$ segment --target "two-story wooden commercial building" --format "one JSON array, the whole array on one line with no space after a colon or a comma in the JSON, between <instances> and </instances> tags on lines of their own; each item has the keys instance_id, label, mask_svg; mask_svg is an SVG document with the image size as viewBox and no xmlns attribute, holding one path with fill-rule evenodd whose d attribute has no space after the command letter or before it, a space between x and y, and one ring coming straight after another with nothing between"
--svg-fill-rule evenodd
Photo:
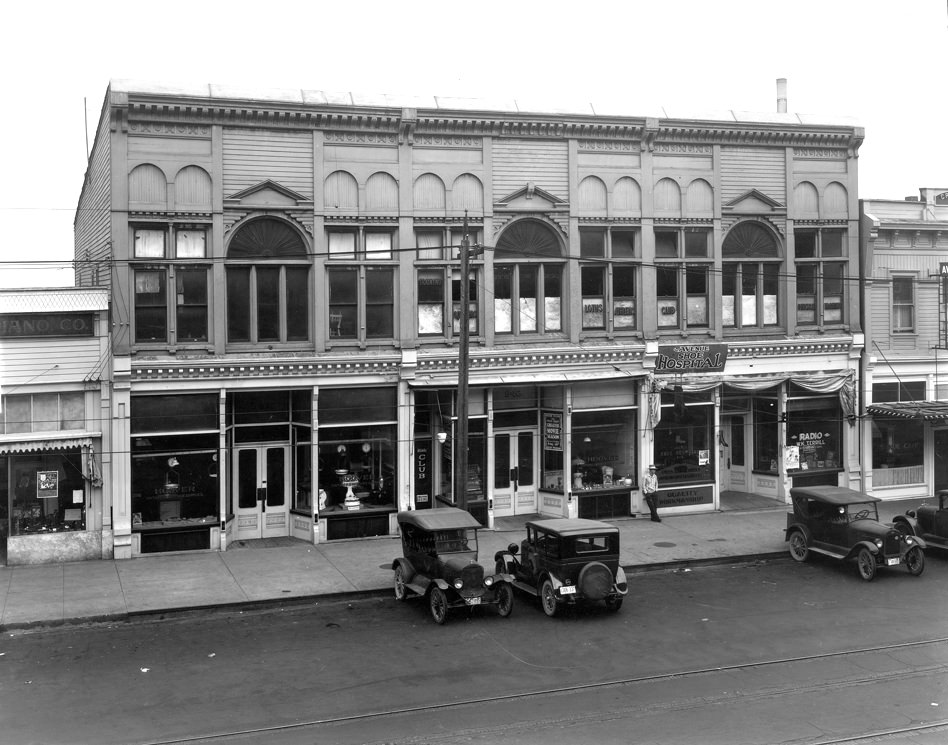
<instances>
[{"instance_id":1,"label":"two-story wooden commercial building","mask_svg":"<svg viewBox=\"0 0 948 745\"><path fill-rule=\"evenodd\" d=\"M861 237L866 283L865 326L871 333L871 345L866 351L865 398L870 419L866 435L864 466L873 495L885 498L921 497L948 487L948 293L948 189L922 188L918 196L901 200L867 199L861 201L862 226Z\"/></svg>"},{"instance_id":2,"label":"two-story wooden commercial building","mask_svg":"<svg viewBox=\"0 0 948 745\"><path fill-rule=\"evenodd\" d=\"M785 111L681 117L524 112L513 102L501 106L431 97L405 101L308 91L241 91L210 85L187 88L113 81L106 94L76 218L77 285L107 285L112 300L114 383L112 404L115 556L183 549L223 549L232 541L279 535L319 541L393 533L393 512L457 500L482 519L533 513L609 517L638 514L640 474L651 461L658 465L663 509L680 512L716 509L722 489L753 491L783 500L792 482L860 484L863 478L854 408L863 344L859 308L857 157L864 131L850 123L812 121ZM458 456L459 355L467 351L467 473L453 477Z\"/></svg>"}]
</instances>

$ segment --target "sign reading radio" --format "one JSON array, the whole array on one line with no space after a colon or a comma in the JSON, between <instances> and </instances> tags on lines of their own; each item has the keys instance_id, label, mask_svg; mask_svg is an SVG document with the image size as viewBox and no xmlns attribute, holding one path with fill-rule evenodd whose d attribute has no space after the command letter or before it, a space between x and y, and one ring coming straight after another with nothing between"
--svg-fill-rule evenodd
<instances>
[{"instance_id":1,"label":"sign reading radio","mask_svg":"<svg viewBox=\"0 0 948 745\"><path fill-rule=\"evenodd\" d=\"M655 372L685 372L689 371L704 372L723 371L727 357L727 344L679 344L677 345L663 345L659 347L659 352L656 359Z\"/></svg>"},{"instance_id":2,"label":"sign reading radio","mask_svg":"<svg viewBox=\"0 0 948 745\"><path fill-rule=\"evenodd\" d=\"M62 314L6 314L0 315L0 338L13 338L59 336L94 336L94 315L87 313L64 313Z\"/></svg>"}]
</instances>

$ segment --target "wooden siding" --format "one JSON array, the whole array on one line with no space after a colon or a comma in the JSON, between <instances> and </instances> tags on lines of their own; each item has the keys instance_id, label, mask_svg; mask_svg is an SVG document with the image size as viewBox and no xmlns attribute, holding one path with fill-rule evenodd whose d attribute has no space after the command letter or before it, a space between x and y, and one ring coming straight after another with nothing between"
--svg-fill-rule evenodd
<instances>
[{"instance_id":1,"label":"wooden siding","mask_svg":"<svg viewBox=\"0 0 948 745\"><path fill-rule=\"evenodd\" d=\"M756 189L783 205L787 203L785 150L781 148L721 147L721 179L722 201L725 205L751 189Z\"/></svg>"},{"instance_id":2,"label":"wooden siding","mask_svg":"<svg viewBox=\"0 0 948 745\"><path fill-rule=\"evenodd\" d=\"M130 172L128 189L129 195L129 208L134 209L152 209L162 211L167 210L168 179L162 170L156 166L149 164L144 164L136 167Z\"/></svg>"},{"instance_id":3,"label":"wooden siding","mask_svg":"<svg viewBox=\"0 0 948 745\"><path fill-rule=\"evenodd\" d=\"M498 139L493 142L493 166L492 181L494 198L499 200L522 188L529 182L557 197L567 201L569 197L567 143L558 141L553 142L515 139Z\"/></svg>"},{"instance_id":4,"label":"wooden siding","mask_svg":"<svg viewBox=\"0 0 948 745\"><path fill-rule=\"evenodd\" d=\"M623 214L640 214L641 210L642 198L641 189L638 183L633 178L625 177L617 180L613 190L613 212Z\"/></svg>"},{"instance_id":5,"label":"wooden siding","mask_svg":"<svg viewBox=\"0 0 948 745\"><path fill-rule=\"evenodd\" d=\"M416 178L413 188L413 200L415 209L444 209L446 202L446 191L442 180L434 174L426 173Z\"/></svg>"},{"instance_id":6,"label":"wooden siding","mask_svg":"<svg viewBox=\"0 0 948 745\"><path fill-rule=\"evenodd\" d=\"M313 143L312 134L307 132L280 132L271 130L225 129L223 135L223 192L225 196L237 193L268 179L308 197L313 196Z\"/></svg>"},{"instance_id":7,"label":"wooden siding","mask_svg":"<svg viewBox=\"0 0 948 745\"><path fill-rule=\"evenodd\" d=\"M69 383L78 384L87 377L95 379L108 376L109 360L102 361L103 343L99 338L72 339L68 338L37 338L29 339L3 340L3 354L0 358L0 373L4 382L4 394L29 393L21 387L31 384L35 386ZM55 348L55 355L50 354Z\"/></svg>"},{"instance_id":8,"label":"wooden siding","mask_svg":"<svg viewBox=\"0 0 948 745\"><path fill-rule=\"evenodd\" d=\"M369 177L366 187L366 208L367 212L394 211L398 209L398 188L396 180L390 175L386 173L376 173Z\"/></svg>"},{"instance_id":9,"label":"wooden siding","mask_svg":"<svg viewBox=\"0 0 948 745\"><path fill-rule=\"evenodd\" d=\"M96 138L87 169L87 181L81 194L74 224L74 258L77 263L75 282L77 286L111 286L110 262L111 230L111 141L106 128L104 133Z\"/></svg>"},{"instance_id":10,"label":"wooden siding","mask_svg":"<svg viewBox=\"0 0 948 745\"><path fill-rule=\"evenodd\" d=\"M175 190L174 205L175 209L182 209L198 211L212 211L212 188L211 177L204 169L197 166L188 166L179 171L175 179Z\"/></svg>"},{"instance_id":11,"label":"wooden siding","mask_svg":"<svg viewBox=\"0 0 948 745\"><path fill-rule=\"evenodd\" d=\"M600 178L594 176L590 176L583 179L579 186L578 203L578 210L583 213L605 213L607 204L607 194L606 187Z\"/></svg>"},{"instance_id":12,"label":"wooden siding","mask_svg":"<svg viewBox=\"0 0 948 745\"><path fill-rule=\"evenodd\" d=\"M483 185L478 178L470 174L462 174L456 179L452 188L452 208L456 210L466 209L478 214L483 210L484 202Z\"/></svg>"}]
</instances>

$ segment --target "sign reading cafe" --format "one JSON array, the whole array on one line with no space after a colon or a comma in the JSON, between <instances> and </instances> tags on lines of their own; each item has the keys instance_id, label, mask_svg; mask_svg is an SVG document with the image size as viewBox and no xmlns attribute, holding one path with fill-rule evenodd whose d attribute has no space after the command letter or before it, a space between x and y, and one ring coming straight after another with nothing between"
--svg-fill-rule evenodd
<instances>
[{"instance_id":1,"label":"sign reading cafe","mask_svg":"<svg viewBox=\"0 0 948 745\"><path fill-rule=\"evenodd\" d=\"M727 345L722 343L715 344L689 344L661 345L656 360L655 372L712 372L723 371L727 357Z\"/></svg>"}]
</instances>

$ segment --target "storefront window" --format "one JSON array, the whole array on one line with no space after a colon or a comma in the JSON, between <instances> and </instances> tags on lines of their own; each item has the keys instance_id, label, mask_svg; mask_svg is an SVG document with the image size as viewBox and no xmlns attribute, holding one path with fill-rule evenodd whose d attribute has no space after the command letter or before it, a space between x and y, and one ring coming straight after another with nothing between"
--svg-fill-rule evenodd
<instances>
[{"instance_id":1,"label":"storefront window","mask_svg":"<svg viewBox=\"0 0 948 745\"><path fill-rule=\"evenodd\" d=\"M809 471L826 470L838 470L842 466L840 454L841 438L841 413L838 397L824 397L801 400L788 400L787 424L788 472L792 474L801 474ZM798 462L798 469L792 466Z\"/></svg>"},{"instance_id":2,"label":"storefront window","mask_svg":"<svg viewBox=\"0 0 948 745\"><path fill-rule=\"evenodd\" d=\"M76 450L62 453L9 457L5 483L9 499L10 535L44 534L85 529L85 496L81 452ZM5 500L0 513L6 515L7 509Z\"/></svg>"},{"instance_id":3,"label":"storefront window","mask_svg":"<svg viewBox=\"0 0 948 745\"><path fill-rule=\"evenodd\" d=\"M662 392L662 417L655 431L655 446L654 457L660 487L713 481L715 475L712 454L714 407L710 392L687 393L675 388Z\"/></svg>"},{"instance_id":4,"label":"storefront window","mask_svg":"<svg viewBox=\"0 0 948 745\"><path fill-rule=\"evenodd\" d=\"M636 411L629 409L574 412L572 418L572 430L571 449L572 455L570 480L573 490L608 488L620 485L630 487L637 482L636 447ZM550 477L545 477L544 486L548 489Z\"/></svg>"},{"instance_id":5,"label":"storefront window","mask_svg":"<svg viewBox=\"0 0 948 745\"><path fill-rule=\"evenodd\" d=\"M192 525L217 524L219 517L219 470L217 444L218 434L183 434L172 436L160 436L136 437L132 439L131 500L133 529Z\"/></svg>"},{"instance_id":6,"label":"storefront window","mask_svg":"<svg viewBox=\"0 0 948 745\"><path fill-rule=\"evenodd\" d=\"M920 483L924 483L924 423L912 420L875 418L872 423L872 446L873 486L893 486Z\"/></svg>"}]
</instances>

